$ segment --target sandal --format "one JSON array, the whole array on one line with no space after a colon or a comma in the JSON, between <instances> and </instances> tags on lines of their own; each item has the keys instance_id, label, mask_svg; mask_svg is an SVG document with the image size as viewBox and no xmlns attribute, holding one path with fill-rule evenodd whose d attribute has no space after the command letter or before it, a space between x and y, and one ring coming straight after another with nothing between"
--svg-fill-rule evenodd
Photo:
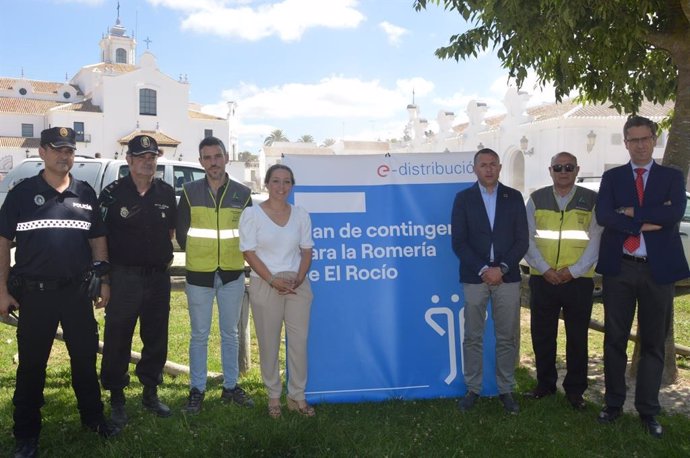
<instances>
[{"instance_id":1,"label":"sandal","mask_svg":"<svg viewBox=\"0 0 690 458\"><path fill-rule=\"evenodd\" d=\"M316 414L314 408L305 401L303 406L299 406L299 402L287 396L287 408L291 411L295 411L300 414L306 417L314 417Z\"/></svg>"},{"instance_id":2,"label":"sandal","mask_svg":"<svg viewBox=\"0 0 690 458\"><path fill-rule=\"evenodd\" d=\"M281 417L281 407L279 399L277 399L277 404L271 404L271 400L269 400L268 409L268 413L271 418L276 419L277 419Z\"/></svg>"},{"instance_id":3,"label":"sandal","mask_svg":"<svg viewBox=\"0 0 690 458\"><path fill-rule=\"evenodd\" d=\"M271 418L276 419L280 418L281 416L281 406L279 405L269 405L268 408L268 413Z\"/></svg>"}]
</instances>

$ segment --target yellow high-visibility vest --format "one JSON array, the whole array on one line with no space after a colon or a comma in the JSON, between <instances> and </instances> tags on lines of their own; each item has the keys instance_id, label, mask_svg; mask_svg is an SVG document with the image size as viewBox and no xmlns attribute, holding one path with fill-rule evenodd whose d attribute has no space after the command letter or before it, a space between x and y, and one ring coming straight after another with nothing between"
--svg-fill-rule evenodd
<instances>
[{"instance_id":1,"label":"yellow high-visibility vest","mask_svg":"<svg viewBox=\"0 0 690 458\"><path fill-rule=\"evenodd\" d=\"M195 272L213 272L219 268L223 270L244 270L244 265L243 253L239 250L239 221L241 213L251 200L251 192L249 188L230 179L218 201L208 185L206 178L184 184L183 189L183 198L187 199L190 209L191 218L186 243L186 269Z\"/></svg>"},{"instance_id":2,"label":"yellow high-visibility vest","mask_svg":"<svg viewBox=\"0 0 690 458\"><path fill-rule=\"evenodd\" d=\"M532 193L531 198L535 206L535 218L536 228L535 243L545 261L556 270L572 265L581 257L589 242L588 230L592 219L597 196L594 191L578 186L573 196L562 212L553 193L553 187L542 188ZM591 278L594 274L594 266L582 276ZM530 268L530 275L542 275L536 269Z\"/></svg>"}]
</instances>

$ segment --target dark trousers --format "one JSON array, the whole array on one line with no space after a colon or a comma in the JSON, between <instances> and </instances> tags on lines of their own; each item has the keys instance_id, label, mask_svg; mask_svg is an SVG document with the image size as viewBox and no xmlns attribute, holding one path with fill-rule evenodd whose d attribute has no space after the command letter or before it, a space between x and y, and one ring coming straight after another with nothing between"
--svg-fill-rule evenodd
<instances>
[{"instance_id":1,"label":"dark trousers","mask_svg":"<svg viewBox=\"0 0 690 458\"><path fill-rule=\"evenodd\" d=\"M140 324L140 336L143 344L141 358L136 367L136 375L144 386L155 387L162 383L163 368L167 359L168 329L171 287L169 274L165 272L150 272L143 275L132 270L120 269L114 266L111 272L111 299L106 309L103 355L101 369L101 380L104 388L110 390L122 389L128 385L130 379L128 373L133 333L138 319Z\"/></svg>"},{"instance_id":2,"label":"dark trousers","mask_svg":"<svg viewBox=\"0 0 690 458\"><path fill-rule=\"evenodd\" d=\"M62 326L66 346L70 357L72 384L76 397L82 423L93 424L103 419L103 407L96 369L96 357L98 349L98 331L91 300L86 296L85 289L78 284L74 283L56 290L50 291L24 291L18 299L21 306L17 333L19 360L16 376L16 385L13 400L14 408L14 436L18 439L37 437L41 429L41 417L40 410L45 401L43 394L45 383L47 362L49 357L58 323Z\"/></svg>"},{"instance_id":3,"label":"dark trousers","mask_svg":"<svg viewBox=\"0 0 690 458\"><path fill-rule=\"evenodd\" d=\"M665 349L664 344L670 325L670 319L674 295L674 284L659 284L652 279L648 264L631 261L623 259L621 273L616 276L603 276L603 294L605 317L604 362L606 391L604 400L608 406L622 407L626 397L626 385L625 376L627 361L627 348L636 306L639 329L640 358L637 373L635 397L635 406L640 415L657 415L660 410L658 396L664 365Z\"/></svg>"},{"instance_id":4,"label":"dark trousers","mask_svg":"<svg viewBox=\"0 0 690 458\"><path fill-rule=\"evenodd\" d=\"M588 358L588 330L592 309L593 280L589 278L577 278L561 285L551 285L540 275L531 275L529 282L531 294L530 298L531 318L531 334L536 364L538 386L546 390L555 391L558 377L556 366L557 338L560 313L562 309L566 335L566 364L567 372L562 385L567 394L582 395L587 388Z\"/></svg>"}]
</instances>

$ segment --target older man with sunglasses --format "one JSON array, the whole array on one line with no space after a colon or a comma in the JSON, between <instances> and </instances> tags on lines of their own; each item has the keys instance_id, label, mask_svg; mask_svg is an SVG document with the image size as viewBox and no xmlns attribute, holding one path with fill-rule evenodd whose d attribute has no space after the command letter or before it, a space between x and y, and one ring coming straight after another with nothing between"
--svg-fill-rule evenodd
<instances>
[{"instance_id":1,"label":"older man with sunglasses","mask_svg":"<svg viewBox=\"0 0 690 458\"><path fill-rule=\"evenodd\" d=\"M567 342L566 347L567 372L562 385L568 401L574 409L581 410L585 408L583 394L587 387L588 351L588 329L592 308L593 278L602 229L596 222L594 211L597 195L594 191L574 185L579 169L576 156L567 152L560 152L553 157L549 169L553 184L533 192L526 206L529 232L529 247L525 258L530 266L530 284L531 332L537 371L537 386L525 396L540 399L555 393L558 377L556 366L556 357L559 316L563 311Z\"/></svg>"}]
</instances>

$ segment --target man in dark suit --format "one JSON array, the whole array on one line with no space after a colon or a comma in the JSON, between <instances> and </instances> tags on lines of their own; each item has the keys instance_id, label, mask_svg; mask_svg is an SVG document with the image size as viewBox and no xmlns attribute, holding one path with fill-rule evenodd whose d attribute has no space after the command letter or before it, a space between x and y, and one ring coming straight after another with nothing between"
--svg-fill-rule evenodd
<instances>
[{"instance_id":1,"label":"man in dark suit","mask_svg":"<svg viewBox=\"0 0 690 458\"><path fill-rule=\"evenodd\" d=\"M524 201L520 192L498 182L501 168L499 156L495 151L486 148L478 151L474 158L474 171L478 180L473 186L457 194L452 211L452 248L460 260L460 281L463 285L465 301L464 308L464 338L463 342L464 362L463 372L468 391L457 407L463 412L474 407L481 391L482 379L483 338L487 304L491 298L496 342L496 373L499 396L506 411L512 414L519 413L519 407L512 394L515 383L514 375L516 356L516 331L519 325L520 291L520 277L519 262L528 249L528 230Z\"/></svg>"},{"instance_id":2,"label":"man in dark suit","mask_svg":"<svg viewBox=\"0 0 690 458\"><path fill-rule=\"evenodd\" d=\"M605 406L598 416L599 423L611 423L620 416L626 395L625 373L627 361L626 349L636 306L638 310L640 357L636 383L635 405L645 429L654 437L661 437L663 430L655 417L660 411L658 396L664 364L665 351L664 344L670 324L670 317L674 296L674 282L690 276L678 230L678 225L684 213L686 200L683 175L678 170L658 165L651 159L656 140L657 124L647 118L631 115L624 127L625 144L631 159L629 163L604 172L596 206L597 222L604 227L596 271L603 275L603 296L605 316L604 360L606 389Z\"/></svg>"}]
</instances>

